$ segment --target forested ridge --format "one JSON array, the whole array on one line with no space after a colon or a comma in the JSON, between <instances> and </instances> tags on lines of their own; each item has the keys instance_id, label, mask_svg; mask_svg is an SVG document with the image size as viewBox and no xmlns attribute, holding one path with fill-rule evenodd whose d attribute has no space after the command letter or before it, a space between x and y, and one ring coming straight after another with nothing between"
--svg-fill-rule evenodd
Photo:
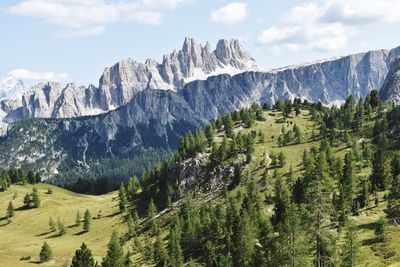
<instances>
[{"instance_id":1,"label":"forested ridge","mask_svg":"<svg viewBox=\"0 0 400 267\"><path fill-rule=\"evenodd\" d=\"M173 159L162 162L153 169L145 171L140 177L132 176L127 183L121 185L113 200L115 212L110 214L122 222L112 234L106 253L102 255L92 255L91 244L76 244L77 251L71 257L70 266L140 266L145 265L164 266L363 266L369 263L375 266L383 266L400 262L400 250L396 244L400 234L397 224L400 220L400 159L398 138L400 133L400 107L380 102L376 91L372 91L365 99L356 100L351 95L342 106L330 108L300 100L279 100L274 107L254 104L249 108L229 113L210 123L204 129L184 135ZM85 213L87 229L83 229L82 240L103 220L103 215L97 218ZM60 238L65 238L62 225L53 228L60 232ZM81 215L77 213L76 227L81 228ZM51 242L41 248L48 254L51 249ZM3 179L8 180L8 173L3 171ZM57 256L55 252L45 261ZM12 216L19 216L17 210Z\"/></svg>"}]
</instances>

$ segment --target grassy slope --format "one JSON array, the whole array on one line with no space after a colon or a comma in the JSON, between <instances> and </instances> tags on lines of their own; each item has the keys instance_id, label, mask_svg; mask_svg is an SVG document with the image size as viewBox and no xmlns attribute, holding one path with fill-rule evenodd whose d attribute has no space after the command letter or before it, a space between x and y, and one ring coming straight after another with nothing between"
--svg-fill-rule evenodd
<instances>
[{"instance_id":1,"label":"grassy slope","mask_svg":"<svg viewBox=\"0 0 400 267\"><path fill-rule=\"evenodd\" d=\"M6 225L6 219L0 220L0 266L32 266L32 262L37 261L39 252L44 241L47 241L53 250L55 256L53 261L45 265L52 266L63 266L73 254L75 250L82 242L86 242L96 256L101 256L105 254L108 241L113 229L122 232L126 231L121 215L113 215L118 209L117 202L115 201L116 193L113 193L101 196L89 196L79 195L53 186L42 184L37 186L41 200L41 205L38 209L24 210L17 210L11 224ZM15 209L21 208L24 195L32 190L32 185L12 185L9 190L0 193L0 206L1 216L4 216L8 203L12 200L14 193L17 193L17 197L13 202ZM76 213L79 208L82 218L85 210L89 209L93 217L97 215L98 211L102 209L102 218L92 220L92 228L90 232L81 234L82 226L75 226L75 221ZM49 233L49 226L48 226L50 215L55 222L59 218L67 228L67 235L58 238L57 233ZM27 261L18 261L23 256L32 256L31 262ZM53 194L50 195L46 194L48 188L52 188ZM96 257L99 261L101 257Z\"/></svg>"},{"instance_id":2,"label":"grassy slope","mask_svg":"<svg viewBox=\"0 0 400 267\"><path fill-rule=\"evenodd\" d=\"M54 187L52 196L45 194L49 185L37 185L42 201L42 206L38 209L17 211L12 223L5 226L6 220L0 221L0 266L29 266L33 263L19 261L20 256L32 256L32 261L38 260L37 256L44 241L48 242L54 250L55 258L48 266L61 266L71 258L75 250L83 241L87 243L99 261L106 251L106 245L113 229L122 233L126 231L122 215L116 213L117 209L116 192L96 197L79 195ZM258 122L250 129L246 129L242 131L261 130L265 133L265 143L256 145L255 158L247 169L259 180L264 168L259 168L259 164L265 152L277 154L281 151L285 152L287 165L279 169L279 173L285 175L289 170L290 165L292 165L295 179L301 175L301 165L303 149L319 145L319 141L310 141L313 124L307 111L303 111L303 115L287 120L293 124L281 123L276 122L282 115L278 112L264 112L268 120L264 122ZM400 229L396 226L389 226L390 241L385 245L375 241L374 226L379 217L384 215L385 202L381 201L377 208L371 203L368 210L362 210L359 216L354 218L359 229L360 249L359 266L400 266L400 247L396 244L400 243ZM80 209L82 215L87 207L95 217L98 210L102 210L103 218L94 220L91 232L79 235L81 227L70 227L65 237L53 237L54 233L48 233L48 222L51 215L55 221L59 216L66 226L74 225L76 211ZM18 193L18 197L14 202L15 207L21 207L24 194L31 191L32 186L28 185L22 186L14 185L6 192L0 193L0 214L4 214L9 201L13 198L14 191ZM277 141L283 125L290 130L295 123L300 127L303 136L301 144L278 147ZM339 156L343 156L348 149L343 145L333 148L333 152ZM267 188L258 188L266 194L272 194L273 181L269 181ZM369 168L363 168L360 173L355 173L359 178L367 176L370 172ZM144 265L141 255L137 254L133 256L138 265ZM171 213L160 217L163 221L167 221ZM356 141L361 137L356 133L352 135ZM163 233L167 234L167 227L165 227ZM384 192L380 192L381 200ZM128 241L126 248L130 245Z\"/></svg>"}]
</instances>

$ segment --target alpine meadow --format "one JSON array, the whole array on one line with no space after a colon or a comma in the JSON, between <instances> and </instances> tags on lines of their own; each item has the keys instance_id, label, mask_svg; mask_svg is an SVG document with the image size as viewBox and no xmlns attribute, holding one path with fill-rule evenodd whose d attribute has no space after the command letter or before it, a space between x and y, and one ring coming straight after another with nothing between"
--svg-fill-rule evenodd
<instances>
[{"instance_id":1,"label":"alpine meadow","mask_svg":"<svg viewBox=\"0 0 400 267\"><path fill-rule=\"evenodd\" d=\"M400 266L400 45L400 40L394 33L400 25L398 0L325 0L275 1L147 0L93 0L89 1L53 0L7 0L0 4L0 33L4 36L0 85L0 267L29 266L104 267L154 266L161 267L308 267ZM170 50L160 61L143 58ZM189 33L207 42L201 43L185 35ZM143 62L130 58L117 60L132 53ZM173 50L178 40L184 40L181 48ZM93 75L109 63L100 76ZM98 84L87 83L98 77ZM391 49L376 49L385 46L396 47ZM256 61L249 51L261 59Z\"/></svg>"}]
</instances>

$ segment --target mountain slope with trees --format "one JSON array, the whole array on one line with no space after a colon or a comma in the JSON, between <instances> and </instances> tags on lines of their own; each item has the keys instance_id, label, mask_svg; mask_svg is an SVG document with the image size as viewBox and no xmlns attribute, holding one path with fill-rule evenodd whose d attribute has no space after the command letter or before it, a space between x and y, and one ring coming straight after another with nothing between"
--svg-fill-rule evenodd
<instances>
[{"instance_id":1,"label":"mountain slope with trees","mask_svg":"<svg viewBox=\"0 0 400 267\"><path fill-rule=\"evenodd\" d=\"M28 264L39 259L39 253L46 240L53 254L49 263L55 266L78 261L87 262L93 266L94 258L102 266L249 266L384 266L400 263L400 250L397 245L400 235L398 225L400 214L400 162L398 137L400 133L400 107L381 103L377 91L373 91L364 99L358 101L350 96L342 106L329 108L297 99L293 101L278 100L273 110L267 104L262 107L255 104L250 108L228 113L197 131L184 135L172 160L168 160L145 172L139 177L134 176L116 192L96 197L78 195L47 185L36 185L41 204L36 208L23 209L23 195L32 192L32 185L13 184L4 192L0 193L0 209L6 214L11 200L15 209L12 217L6 215L1 221L0 234L7 236L0 240L0 251L6 250L6 257L0 260L0 264ZM49 229L49 220L57 221L61 223ZM67 229L61 236L60 225L65 225ZM34 217L37 222L32 229L30 220ZM23 261L18 259L29 256L33 258ZM78 217L87 219L78 224ZM49 186L54 193L47 194Z\"/></svg>"}]
</instances>

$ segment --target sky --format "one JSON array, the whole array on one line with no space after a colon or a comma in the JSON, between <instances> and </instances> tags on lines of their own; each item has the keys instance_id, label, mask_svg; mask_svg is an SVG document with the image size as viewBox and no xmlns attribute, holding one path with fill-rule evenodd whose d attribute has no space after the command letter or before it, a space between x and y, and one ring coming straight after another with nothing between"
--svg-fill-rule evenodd
<instances>
[{"instance_id":1,"label":"sky","mask_svg":"<svg viewBox=\"0 0 400 267\"><path fill-rule=\"evenodd\" d=\"M214 47L219 39L239 39L260 65L266 68L275 68L376 49L393 48L400 45L400 0L394 0L256 0L240 1L218 0L1 0L0 5L0 77L5 77L9 74L24 80L28 84L51 80L63 83L72 82L84 85L91 83L96 85L105 67L110 66L123 59L130 58L143 62L149 57L161 62L163 55L181 48L185 37L191 37L201 44L207 41Z\"/></svg>"}]
</instances>

